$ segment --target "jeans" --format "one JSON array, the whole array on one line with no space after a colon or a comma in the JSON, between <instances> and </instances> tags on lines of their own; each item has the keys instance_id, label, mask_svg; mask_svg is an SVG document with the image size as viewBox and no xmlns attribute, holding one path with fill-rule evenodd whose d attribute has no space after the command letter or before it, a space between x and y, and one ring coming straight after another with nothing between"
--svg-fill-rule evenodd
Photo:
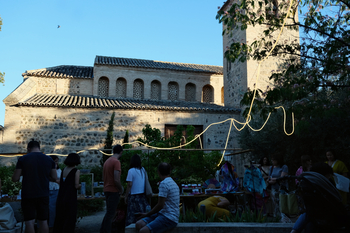
<instances>
[{"instance_id":1,"label":"jeans","mask_svg":"<svg viewBox=\"0 0 350 233\"><path fill-rule=\"evenodd\" d=\"M293 227L293 231L294 230L298 232L303 232L301 231L305 230L305 232L310 232L308 233L314 232L313 224L312 224L310 219L308 215L306 213L302 213L304 214L301 214L295 223Z\"/></svg>"},{"instance_id":2,"label":"jeans","mask_svg":"<svg viewBox=\"0 0 350 233\"><path fill-rule=\"evenodd\" d=\"M120 194L116 192L105 192L106 206L106 210L107 210L102 222L100 230L100 233L110 233L111 231L112 226L112 222L116 212L120 197Z\"/></svg>"},{"instance_id":3,"label":"jeans","mask_svg":"<svg viewBox=\"0 0 350 233\"><path fill-rule=\"evenodd\" d=\"M56 213L56 204L58 193L59 190L50 190L49 193L49 219L48 223L50 228L51 228L55 225L54 224Z\"/></svg>"}]
</instances>

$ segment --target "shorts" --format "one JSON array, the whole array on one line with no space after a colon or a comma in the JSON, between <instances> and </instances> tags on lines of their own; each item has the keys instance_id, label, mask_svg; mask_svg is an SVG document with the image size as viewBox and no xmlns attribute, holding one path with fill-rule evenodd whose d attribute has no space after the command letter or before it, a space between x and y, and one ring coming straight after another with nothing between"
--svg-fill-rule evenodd
<instances>
[{"instance_id":1,"label":"shorts","mask_svg":"<svg viewBox=\"0 0 350 233\"><path fill-rule=\"evenodd\" d=\"M157 213L155 214L154 214L149 217L143 218L142 220L146 223L148 228L149 228L152 233L161 233L172 229L176 227L177 223L167 218L164 215Z\"/></svg>"},{"instance_id":2,"label":"shorts","mask_svg":"<svg viewBox=\"0 0 350 233\"><path fill-rule=\"evenodd\" d=\"M48 220L49 212L49 196L45 197L33 198L26 198L21 200L21 205L23 213L24 221L27 221L36 219L41 221Z\"/></svg>"}]
</instances>

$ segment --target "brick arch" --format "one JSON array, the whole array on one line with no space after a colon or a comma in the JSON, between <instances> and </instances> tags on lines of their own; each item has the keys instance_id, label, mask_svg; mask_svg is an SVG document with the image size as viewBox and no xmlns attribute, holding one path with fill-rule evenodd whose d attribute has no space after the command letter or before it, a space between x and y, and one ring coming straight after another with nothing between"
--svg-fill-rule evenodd
<instances>
[{"instance_id":1,"label":"brick arch","mask_svg":"<svg viewBox=\"0 0 350 233\"><path fill-rule=\"evenodd\" d=\"M100 77L100 79L98 81L98 96L103 97L108 97L109 95L109 79L107 77L103 76L104 77Z\"/></svg>"}]
</instances>

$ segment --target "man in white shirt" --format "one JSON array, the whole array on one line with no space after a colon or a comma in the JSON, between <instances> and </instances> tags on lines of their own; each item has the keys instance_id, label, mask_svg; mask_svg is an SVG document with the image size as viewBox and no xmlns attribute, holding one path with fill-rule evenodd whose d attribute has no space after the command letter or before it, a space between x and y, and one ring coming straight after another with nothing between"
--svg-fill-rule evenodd
<instances>
[{"instance_id":1,"label":"man in white shirt","mask_svg":"<svg viewBox=\"0 0 350 233\"><path fill-rule=\"evenodd\" d=\"M159 187L158 202L156 206L148 213L141 213L138 217L140 220L136 222L136 228L139 233L161 233L169 230L176 227L178 223L179 216L180 212L179 213L180 194L178 185L174 181L170 176L171 168L169 164L165 163L160 163L158 167L158 174L161 180Z\"/></svg>"}]
</instances>

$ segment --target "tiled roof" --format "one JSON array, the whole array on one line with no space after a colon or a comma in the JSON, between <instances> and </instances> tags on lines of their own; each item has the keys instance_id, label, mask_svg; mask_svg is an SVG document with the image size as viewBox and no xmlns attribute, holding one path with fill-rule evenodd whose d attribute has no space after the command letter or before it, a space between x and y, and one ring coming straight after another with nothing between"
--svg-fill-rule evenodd
<instances>
[{"instance_id":1,"label":"tiled roof","mask_svg":"<svg viewBox=\"0 0 350 233\"><path fill-rule=\"evenodd\" d=\"M124 58L112 57L100 56L96 56L95 61L95 65L103 65L122 66L142 68L157 69L161 69L181 71L194 72L199 72L219 74L223 74L223 67L221 66L203 65L193 64L181 63L169 62L149 60L138 59Z\"/></svg>"},{"instance_id":2,"label":"tiled roof","mask_svg":"<svg viewBox=\"0 0 350 233\"><path fill-rule=\"evenodd\" d=\"M87 66L79 66L64 65L60 66L52 67L41 69L31 70L27 70L26 72L21 75L24 76L33 76L46 77L67 78L85 78L90 79L88 78L93 78L93 67Z\"/></svg>"},{"instance_id":3,"label":"tiled roof","mask_svg":"<svg viewBox=\"0 0 350 233\"><path fill-rule=\"evenodd\" d=\"M156 110L175 111L187 111L194 112L192 111L217 112L240 112L240 110L235 108L229 108L214 104L203 103L197 102L175 101L161 100L142 100L138 99L116 98L102 98L91 96L79 96L65 95L43 94L35 94L35 95L24 101L15 105L22 106L34 106L45 107L88 108L97 108L120 109Z\"/></svg>"}]
</instances>

